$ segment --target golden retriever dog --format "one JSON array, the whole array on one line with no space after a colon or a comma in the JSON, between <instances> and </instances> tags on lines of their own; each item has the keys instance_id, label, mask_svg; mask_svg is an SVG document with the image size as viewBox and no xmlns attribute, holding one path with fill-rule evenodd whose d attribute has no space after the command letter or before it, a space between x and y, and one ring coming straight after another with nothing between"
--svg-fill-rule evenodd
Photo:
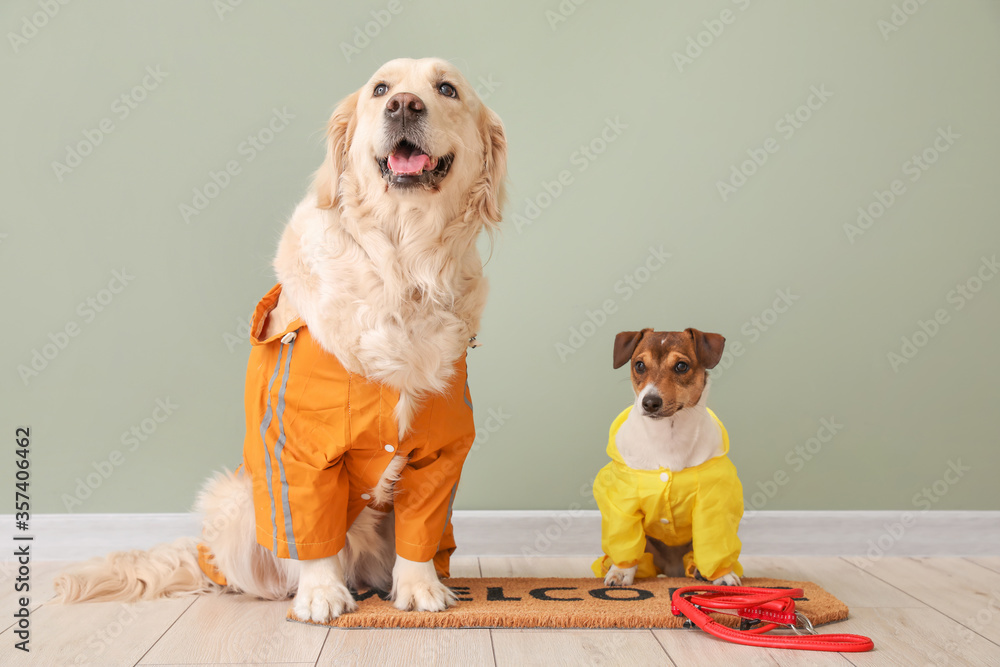
<instances>
[{"instance_id":1,"label":"golden retriever dog","mask_svg":"<svg viewBox=\"0 0 1000 667\"><path fill-rule=\"evenodd\" d=\"M484 229L492 235L500 221L506 178L506 141L502 124L453 65L438 59L400 59L384 64L362 88L339 103L328 124L328 152L307 196L297 207L283 233L273 265L282 291L258 333L261 340L281 333L290 322L301 320L313 341L337 359L347 373L388 388L398 397L390 414L402 443L419 419L421 405L447 389L476 334L488 291L475 241ZM203 517L202 544L224 583L214 583L199 561L198 540L186 538L145 551L120 552L78 565L60 575L55 586L63 601L147 599L225 590L242 592L265 599L284 599L294 594L291 611L302 620L324 623L357 607L348 587L368 585L391 591L397 609L439 612L456 601L439 579L433 558L420 561L399 557L397 533L407 524L393 491L407 488L408 477L419 475L419 466L398 453L389 455L378 481L362 497L367 503L349 526L343 547L336 555L309 559L277 557L269 539L262 540L260 515L255 516L253 475L245 468L208 479L196 504ZM446 527L450 531L450 500ZM323 507L323 497L311 499Z\"/></svg>"}]
</instances>

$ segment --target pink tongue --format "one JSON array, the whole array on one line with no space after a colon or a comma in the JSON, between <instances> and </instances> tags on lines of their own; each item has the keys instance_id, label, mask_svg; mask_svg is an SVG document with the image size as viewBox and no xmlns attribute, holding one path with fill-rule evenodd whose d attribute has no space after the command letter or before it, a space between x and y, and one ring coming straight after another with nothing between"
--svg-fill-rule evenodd
<instances>
[{"instance_id":1,"label":"pink tongue","mask_svg":"<svg viewBox=\"0 0 1000 667\"><path fill-rule=\"evenodd\" d=\"M431 159L426 154L420 153L416 153L403 157L398 151L389 156L388 160L388 164L391 170L397 174L420 174L425 169L430 169Z\"/></svg>"}]
</instances>

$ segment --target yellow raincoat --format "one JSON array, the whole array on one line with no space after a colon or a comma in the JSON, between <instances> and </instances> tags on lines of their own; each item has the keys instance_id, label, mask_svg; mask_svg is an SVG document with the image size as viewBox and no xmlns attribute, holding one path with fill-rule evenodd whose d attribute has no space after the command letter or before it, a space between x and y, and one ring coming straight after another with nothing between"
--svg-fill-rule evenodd
<instances>
[{"instance_id":1,"label":"yellow raincoat","mask_svg":"<svg viewBox=\"0 0 1000 667\"><path fill-rule=\"evenodd\" d=\"M640 578L655 577L659 572L645 549L647 534L673 547L691 543L693 550L684 556L686 576L693 577L695 568L710 581L732 572L742 577L743 571L738 559L741 549L737 528L743 513L743 493L736 469L728 457L729 441L725 427L712 411L708 411L722 433L723 453L699 465L676 472L663 468L656 470L639 470L628 467L615 445L616 434L631 410L630 405L612 422L607 451L612 460L598 474L594 483L594 496L602 515L602 545L605 555L595 561L592 568L596 576L604 578L612 563L623 569L638 565L636 576Z\"/></svg>"}]
</instances>

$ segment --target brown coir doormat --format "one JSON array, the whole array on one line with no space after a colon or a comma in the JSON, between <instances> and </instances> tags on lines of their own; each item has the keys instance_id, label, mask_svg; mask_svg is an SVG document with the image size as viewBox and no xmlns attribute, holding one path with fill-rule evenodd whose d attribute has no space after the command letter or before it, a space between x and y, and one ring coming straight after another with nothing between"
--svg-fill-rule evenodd
<instances>
[{"instance_id":1,"label":"brown coir doormat","mask_svg":"<svg viewBox=\"0 0 1000 667\"><path fill-rule=\"evenodd\" d=\"M386 628L681 628L684 618L671 615L671 595L676 588L695 584L691 579L661 577L638 581L630 587L608 588L597 578L459 578L443 580L457 595L460 603L442 612L402 612L393 607L386 593L372 589L356 594L359 610L341 616L328 624L333 627ZM845 604L814 583L761 578L743 578L743 585L752 587L803 588L804 596L796 599L796 609L804 613L815 626L846 619L849 611ZM717 620L731 626L737 625L739 620L732 616L716 615ZM288 620L299 621L289 610Z\"/></svg>"}]
</instances>

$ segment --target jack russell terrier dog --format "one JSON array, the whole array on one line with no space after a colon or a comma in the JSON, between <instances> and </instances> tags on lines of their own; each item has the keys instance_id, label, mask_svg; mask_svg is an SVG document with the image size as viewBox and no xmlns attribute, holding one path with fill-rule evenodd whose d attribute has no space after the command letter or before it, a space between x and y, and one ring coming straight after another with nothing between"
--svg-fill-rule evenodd
<instances>
[{"instance_id":1,"label":"jack russell terrier dog","mask_svg":"<svg viewBox=\"0 0 1000 667\"><path fill-rule=\"evenodd\" d=\"M728 457L729 439L723 424L706 405L708 390L707 371L718 364L723 353L725 337L689 328L682 332L656 332L648 328L638 332L621 332L615 337L614 369L630 362L635 401L616 418L611 426L607 451L612 461L602 468L594 481L594 495L601 511L603 556L593 563L593 572L609 586L630 586L636 577L685 576L711 581L714 585L740 585L743 571L738 559L742 547L736 532L743 513L743 492L735 467Z\"/></svg>"}]
</instances>

